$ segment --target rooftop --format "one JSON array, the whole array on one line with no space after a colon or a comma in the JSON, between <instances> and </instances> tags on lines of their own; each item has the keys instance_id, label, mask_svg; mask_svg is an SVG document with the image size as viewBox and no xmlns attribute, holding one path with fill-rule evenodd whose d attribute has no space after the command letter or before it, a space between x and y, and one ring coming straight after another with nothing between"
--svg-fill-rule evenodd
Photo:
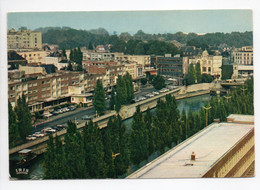
<instances>
[{"instance_id":1,"label":"rooftop","mask_svg":"<svg viewBox=\"0 0 260 190\"><path fill-rule=\"evenodd\" d=\"M244 115L236 115L234 114L229 116L235 120L233 121L242 121L245 123L214 123L210 125L201 131L197 133L182 143L173 148L161 156L135 172L126 178L187 178L202 177L222 156L226 153L238 142L254 128L254 124L251 122L254 120L254 116ZM191 162L191 155L193 151L196 155L196 160Z\"/></svg>"}]
</instances>

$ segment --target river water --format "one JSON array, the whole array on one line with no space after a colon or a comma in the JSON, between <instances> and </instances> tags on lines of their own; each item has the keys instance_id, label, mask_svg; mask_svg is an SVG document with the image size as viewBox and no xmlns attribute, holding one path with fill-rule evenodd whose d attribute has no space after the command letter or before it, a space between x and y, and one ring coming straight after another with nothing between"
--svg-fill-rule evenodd
<instances>
[{"instance_id":1,"label":"river water","mask_svg":"<svg viewBox=\"0 0 260 190\"><path fill-rule=\"evenodd\" d=\"M184 108L187 114L188 112L191 108L193 112L198 110L208 102L210 102L209 101L211 97L208 93L207 95L196 96L194 97L177 100L177 106L181 113ZM42 165L43 161L43 157L40 159L29 168L29 171L28 178L34 180L39 180L43 179L43 169ZM127 128L127 130L130 130L131 125L132 121L132 118L126 120L122 122ZM151 110L155 115L156 108L155 108Z\"/></svg>"}]
</instances>

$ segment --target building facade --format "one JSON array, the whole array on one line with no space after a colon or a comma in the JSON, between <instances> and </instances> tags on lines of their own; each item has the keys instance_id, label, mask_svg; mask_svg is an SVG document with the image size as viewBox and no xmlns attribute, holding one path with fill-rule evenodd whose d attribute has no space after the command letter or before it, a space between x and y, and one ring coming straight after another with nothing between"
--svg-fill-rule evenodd
<instances>
[{"instance_id":1,"label":"building facade","mask_svg":"<svg viewBox=\"0 0 260 190\"><path fill-rule=\"evenodd\" d=\"M201 68L201 74L208 74L212 76L214 76L214 78L220 79L222 75L221 73L222 69L221 70L222 62L222 56L217 56L209 55L207 51L205 51L207 50L203 51L202 55L195 56L193 59L189 59L189 64L195 64L199 63Z\"/></svg>"},{"instance_id":2,"label":"building facade","mask_svg":"<svg viewBox=\"0 0 260 190\"><path fill-rule=\"evenodd\" d=\"M253 47L251 46L244 46L244 47L234 50L233 54L234 58L234 64L241 65L253 65Z\"/></svg>"},{"instance_id":3,"label":"building facade","mask_svg":"<svg viewBox=\"0 0 260 190\"><path fill-rule=\"evenodd\" d=\"M18 54L22 57L27 60L28 63L40 63L45 64L46 62L46 60L47 52L43 51L18 51L17 54Z\"/></svg>"},{"instance_id":4,"label":"building facade","mask_svg":"<svg viewBox=\"0 0 260 190\"><path fill-rule=\"evenodd\" d=\"M73 86L85 83L84 82L84 77L83 73L77 72L69 72L65 71L67 72L62 72L46 75L32 74L20 79L14 80L8 80L8 90L9 100L13 107L17 105L17 100L24 95L25 95L30 109L32 112L37 111L43 110L45 108L54 106L59 104L65 102L69 101L69 95L68 90L69 86Z\"/></svg>"},{"instance_id":5,"label":"building facade","mask_svg":"<svg viewBox=\"0 0 260 190\"><path fill-rule=\"evenodd\" d=\"M20 29L17 31L13 30L15 29L8 30L7 37L7 41L8 49L36 49L41 50L42 48L42 33L37 31L31 31L24 28L25 29Z\"/></svg>"},{"instance_id":6,"label":"building facade","mask_svg":"<svg viewBox=\"0 0 260 190\"><path fill-rule=\"evenodd\" d=\"M189 58L183 57L173 57L169 54L168 56L167 54L164 56L157 56L156 59L156 66L158 74L161 75L177 78L183 78L183 76L187 63L187 59Z\"/></svg>"}]
</instances>

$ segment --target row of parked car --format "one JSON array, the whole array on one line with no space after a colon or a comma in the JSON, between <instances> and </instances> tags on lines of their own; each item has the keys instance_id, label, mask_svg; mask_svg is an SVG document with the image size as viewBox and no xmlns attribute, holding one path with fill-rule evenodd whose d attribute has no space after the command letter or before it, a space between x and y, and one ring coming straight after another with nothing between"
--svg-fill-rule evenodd
<instances>
[{"instance_id":1,"label":"row of parked car","mask_svg":"<svg viewBox=\"0 0 260 190\"><path fill-rule=\"evenodd\" d=\"M70 111L72 111L76 109L76 106L72 105L71 106L62 108L57 110L51 113L54 115L56 115Z\"/></svg>"},{"instance_id":2,"label":"row of parked car","mask_svg":"<svg viewBox=\"0 0 260 190\"><path fill-rule=\"evenodd\" d=\"M27 137L26 136L26 140L34 140L38 138L43 137L47 135L52 134L58 131L60 131L66 128L65 126L61 125L57 125L57 126L52 128L50 127L43 129L39 132L35 132L34 134L30 135Z\"/></svg>"},{"instance_id":3,"label":"row of parked car","mask_svg":"<svg viewBox=\"0 0 260 190\"><path fill-rule=\"evenodd\" d=\"M158 91L154 91L151 93L149 93L144 96L140 96L135 99L135 102L138 102L146 99L149 98L153 97L160 94L161 93L167 92L170 90L166 88L164 88Z\"/></svg>"}]
</instances>

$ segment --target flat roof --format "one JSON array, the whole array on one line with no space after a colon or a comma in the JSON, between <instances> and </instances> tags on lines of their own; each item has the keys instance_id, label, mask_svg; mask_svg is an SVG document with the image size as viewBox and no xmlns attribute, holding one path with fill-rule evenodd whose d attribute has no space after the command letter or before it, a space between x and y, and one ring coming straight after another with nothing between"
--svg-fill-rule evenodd
<instances>
[{"instance_id":1,"label":"flat roof","mask_svg":"<svg viewBox=\"0 0 260 190\"><path fill-rule=\"evenodd\" d=\"M148 164L127 177L128 178L195 178L202 177L214 164L238 142L245 136L254 128L254 124L238 123L213 123L199 132L194 135L182 143L173 148L164 154ZM190 159L193 151L196 155L196 161L191 161ZM243 117L241 114L239 117Z\"/></svg>"}]
</instances>

